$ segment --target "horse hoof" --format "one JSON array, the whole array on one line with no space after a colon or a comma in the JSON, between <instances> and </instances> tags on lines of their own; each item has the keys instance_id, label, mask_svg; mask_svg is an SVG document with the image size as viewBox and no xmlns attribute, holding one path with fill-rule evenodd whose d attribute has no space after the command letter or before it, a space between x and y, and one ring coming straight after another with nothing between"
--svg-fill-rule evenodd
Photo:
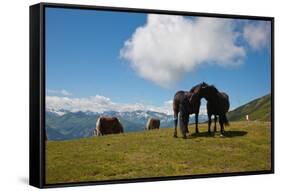
<instances>
[{"instance_id":1,"label":"horse hoof","mask_svg":"<svg viewBox=\"0 0 281 191\"><path fill-rule=\"evenodd\" d=\"M220 134L220 137L224 137L224 135L222 134Z\"/></svg>"},{"instance_id":2,"label":"horse hoof","mask_svg":"<svg viewBox=\"0 0 281 191\"><path fill-rule=\"evenodd\" d=\"M177 135L172 136L175 138L177 138Z\"/></svg>"},{"instance_id":3,"label":"horse hoof","mask_svg":"<svg viewBox=\"0 0 281 191\"><path fill-rule=\"evenodd\" d=\"M187 139L187 136L183 136L183 139Z\"/></svg>"}]
</instances>

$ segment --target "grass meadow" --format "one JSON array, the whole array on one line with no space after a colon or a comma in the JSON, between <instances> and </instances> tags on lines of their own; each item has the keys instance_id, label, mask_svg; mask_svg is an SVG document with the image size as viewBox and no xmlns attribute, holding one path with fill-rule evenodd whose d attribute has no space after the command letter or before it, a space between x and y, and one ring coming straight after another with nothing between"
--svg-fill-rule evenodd
<instances>
[{"instance_id":1,"label":"grass meadow","mask_svg":"<svg viewBox=\"0 0 281 191\"><path fill-rule=\"evenodd\" d=\"M200 134L194 134L195 129L193 124L189 127L190 133L187 139L182 139L179 128L178 131L179 138L173 138L173 128L165 128L158 130L139 132L80 139L68 141L46 141L46 184L108 180L171 176L238 172L267 170L271 169L271 122L232 122L231 125L225 128L225 136L220 138L219 133L209 135L207 132L207 124L199 124L200 130Z\"/></svg>"}]
</instances>

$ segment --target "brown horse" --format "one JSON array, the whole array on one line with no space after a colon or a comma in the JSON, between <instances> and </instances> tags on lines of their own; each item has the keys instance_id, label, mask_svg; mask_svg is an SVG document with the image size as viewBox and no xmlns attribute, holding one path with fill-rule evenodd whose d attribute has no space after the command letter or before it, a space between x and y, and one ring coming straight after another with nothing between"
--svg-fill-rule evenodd
<instances>
[{"instance_id":1,"label":"brown horse","mask_svg":"<svg viewBox=\"0 0 281 191\"><path fill-rule=\"evenodd\" d=\"M195 114L196 133L199 133L198 126L198 118L201 102L199 98L191 104L189 100L194 92L198 91L200 88L202 84L199 84L191 88L190 92L186 91L180 91L176 92L176 93L173 100L174 122L174 137L177 137L177 128L179 113L180 115L180 126L183 136L183 138L186 138L186 133L189 133L188 129L189 117L190 114Z\"/></svg>"},{"instance_id":2,"label":"brown horse","mask_svg":"<svg viewBox=\"0 0 281 191\"><path fill-rule=\"evenodd\" d=\"M114 117L103 117L105 116L97 118L96 127L94 130L95 135L98 136L102 136L108 134L115 134L122 133L124 132L123 127L118 118Z\"/></svg>"},{"instance_id":3,"label":"brown horse","mask_svg":"<svg viewBox=\"0 0 281 191\"><path fill-rule=\"evenodd\" d=\"M223 136L224 130L224 125L229 125L228 120L226 116L226 114L230 108L229 97L226 93L222 92L219 92L215 86L206 84L205 82L201 87L194 92L190 99L190 102L193 103L197 102L198 98L200 101L203 97L207 100L207 104L208 124L208 130L209 134L211 132L210 128L211 124L211 116L214 115L215 117L215 123L216 121L216 117L219 116L219 122L221 129L221 133ZM216 127L215 125L215 129L216 131Z\"/></svg>"},{"instance_id":4,"label":"brown horse","mask_svg":"<svg viewBox=\"0 0 281 191\"><path fill-rule=\"evenodd\" d=\"M160 127L160 120L156 118L149 118L146 125L145 130L159 129Z\"/></svg>"},{"instance_id":5,"label":"brown horse","mask_svg":"<svg viewBox=\"0 0 281 191\"><path fill-rule=\"evenodd\" d=\"M186 135L188 132L189 115L191 112L191 106L189 100L189 99L191 95L189 92L185 91L177 91L175 95L173 101L174 120L174 137L177 137L177 132L178 116L180 119L180 128L184 139L185 137L186 139Z\"/></svg>"}]
</instances>

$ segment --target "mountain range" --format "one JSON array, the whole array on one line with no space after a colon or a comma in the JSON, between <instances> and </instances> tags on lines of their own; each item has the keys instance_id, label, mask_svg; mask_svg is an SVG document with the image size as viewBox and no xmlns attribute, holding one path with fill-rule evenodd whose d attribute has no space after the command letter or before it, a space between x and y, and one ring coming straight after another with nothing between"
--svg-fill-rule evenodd
<instances>
[{"instance_id":1,"label":"mountain range","mask_svg":"<svg viewBox=\"0 0 281 191\"><path fill-rule=\"evenodd\" d=\"M103 116L114 116L118 118L121 122L124 128L124 132L130 132L143 131L146 123L149 117L154 117L160 119L161 128L173 127L173 115L168 115L164 113L157 112L151 111L144 111L140 110L129 112L124 112L108 111L100 113L87 111L87 112L80 111L76 112L72 112L65 110L57 110L59 111L51 110L46 111L46 127L48 139L53 140L63 140L81 138L93 136L93 131L96 125L96 121L98 117ZM204 122L207 120L207 116L201 115L199 118L199 122ZM190 118L190 124L195 122L194 115L193 114Z\"/></svg>"},{"instance_id":2,"label":"mountain range","mask_svg":"<svg viewBox=\"0 0 281 191\"><path fill-rule=\"evenodd\" d=\"M83 111L72 112L67 110L50 110L50 109L46 111L46 125L47 135L49 140L65 140L72 139L89 137L93 136L93 131L96 125L96 121L98 117L103 116L113 116L118 117L122 124L125 132L130 132L143 131L146 123L149 117L159 118L161 122L161 128L173 127L173 115L166 115L168 114L152 111L144 111L140 110L129 112L125 112L109 111L98 113L97 112ZM229 121L238 121L245 120L245 116L248 115L250 120L269 121L271 120L271 93L262 97L258 98L235 109L231 111L227 114ZM199 123L206 122L208 118L206 115L199 115ZM195 122L194 115L190 115L190 122L191 124Z\"/></svg>"}]
</instances>

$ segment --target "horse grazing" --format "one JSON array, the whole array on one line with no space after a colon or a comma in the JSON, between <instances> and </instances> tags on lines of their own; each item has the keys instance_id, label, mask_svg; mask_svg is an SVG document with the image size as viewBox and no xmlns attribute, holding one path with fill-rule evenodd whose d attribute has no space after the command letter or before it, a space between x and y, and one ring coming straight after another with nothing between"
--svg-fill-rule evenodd
<instances>
[{"instance_id":1,"label":"horse grazing","mask_svg":"<svg viewBox=\"0 0 281 191\"><path fill-rule=\"evenodd\" d=\"M221 129L221 133L223 136L224 130L224 125L229 125L228 118L227 120L226 114L230 108L229 97L226 93L222 92L219 92L215 86L211 85L205 84L203 85L198 89L194 92L190 99L190 102L193 103L197 101L199 99L205 98L207 100L207 104L208 124L208 130L209 134L211 132L210 128L211 124L211 116L214 115L215 117L215 124L217 119L217 116L219 116L219 122ZM216 123L215 125L215 132L216 130Z\"/></svg>"},{"instance_id":2,"label":"horse grazing","mask_svg":"<svg viewBox=\"0 0 281 191\"><path fill-rule=\"evenodd\" d=\"M115 134L122 133L124 132L123 127L118 118L114 117L99 117L97 120L96 124L96 128L94 130L95 135L98 136L102 136L108 134Z\"/></svg>"},{"instance_id":3,"label":"horse grazing","mask_svg":"<svg viewBox=\"0 0 281 191\"><path fill-rule=\"evenodd\" d=\"M195 100L195 97L193 103L190 103L190 99L193 93L197 91L203 85L201 84L205 85L205 83L203 83L195 86L191 88L190 92L186 91L180 91L176 92L176 93L173 100L174 122L174 137L177 137L177 132L178 116L180 113L180 126L183 136L183 138L186 138L186 133L189 133L188 129L189 117L190 114L195 114L196 133L199 133L198 126L198 119L199 111L201 103L200 99Z\"/></svg>"},{"instance_id":4,"label":"horse grazing","mask_svg":"<svg viewBox=\"0 0 281 191\"><path fill-rule=\"evenodd\" d=\"M145 130L159 129L160 127L160 120L156 118L149 118L145 127Z\"/></svg>"}]
</instances>

